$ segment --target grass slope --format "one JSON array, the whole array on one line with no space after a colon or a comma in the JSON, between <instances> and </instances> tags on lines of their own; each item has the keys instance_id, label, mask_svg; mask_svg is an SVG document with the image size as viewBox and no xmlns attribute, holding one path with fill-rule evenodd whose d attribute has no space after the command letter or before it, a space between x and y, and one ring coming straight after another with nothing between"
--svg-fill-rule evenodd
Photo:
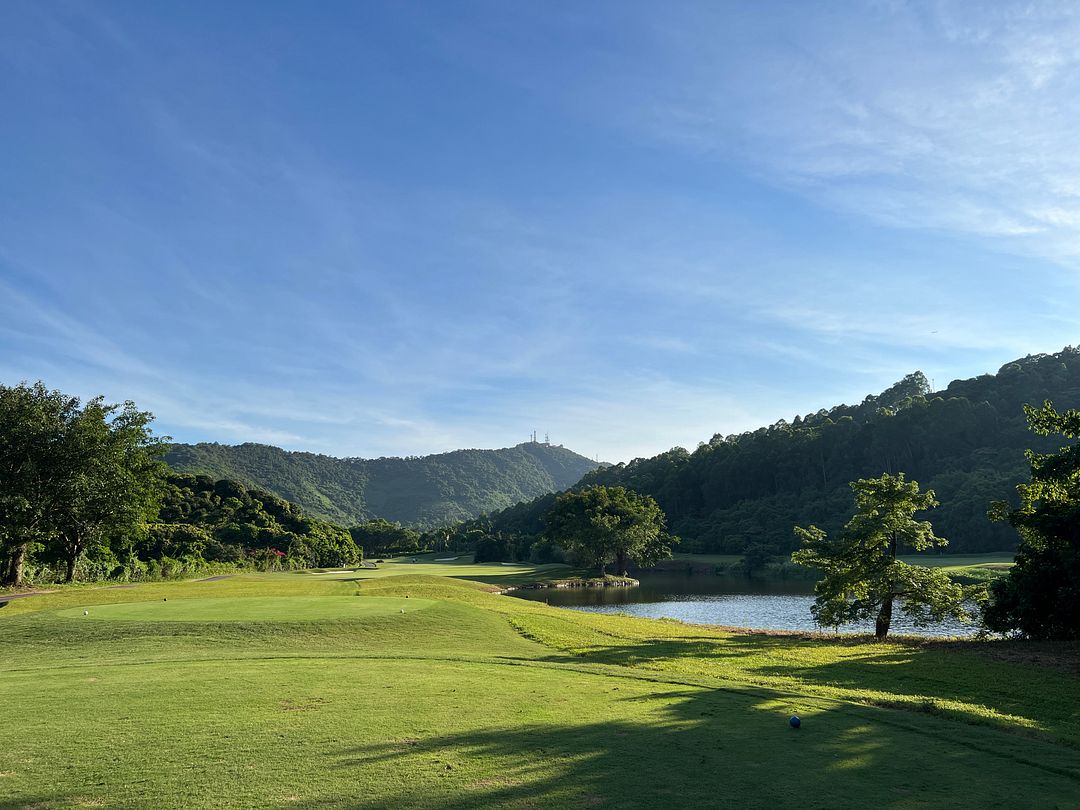
<instances>
[{"instance_id":1,"label":"grass slope","mask_svg":"<svg viewBox=\"0 0 1080 810\"><path fill-rule=\"evenodd\" d=\"M191 622L273 622L320 621L378 616L422 609L437 603L433 600L384 597L360 599L344 596L322 597L250 597L243 599L227 598L184 598L169 600L95 605L93 612L77 607L59 611L56 615L67 618L81 616L93 621Z\"/></svg>"},{"instance_id":2,"label":"grass slope","mask_svg":"<svg viewBox=\"0 0 1080 810\"><path fill-rule=\"evenodd\" d=\"M564 564L502 563L474 563L472 554L451 555L445 553L426 553L386 559L378 563L378 569L360 569L353 575L358 579L381 578L391 576L414 575L442 576L476 581L506 586L559 578L582 573L580 569L576 569ZM335 572L312 575L325 577L340 577Z\"/></svg>"},{"instance_id":3,"label":"grass slope","mask_svg":"<svg viewBox=\"0 0 1080 810\"><path fill-rule=\"evenodd\" d=\"M966 582L987 582L1006 574L1013 564L1015 555L1011 552L987 552L975 554L917 554L903 555L900 559L909 564L942 569L955 579ZM699 570L712 568L718 573L739 573L743 557L737 555L675 553L671 560L661 562L659 568L669 570ZM776 555L766 568L766 576L794 577L814 579L820 575L817 570L797 565L782 555Z\"/></svg>"},{"instance_id":4,"label":"grass slope","mask_svg":"<svg viewBox=\"0 0 1080 810\"><path fill-rule=\"evenodd\" d=\"M1006 659L1016 645L996 643L855 643L850 640L743 635L667 622L574 613L494 594L478 583L424 575L390 576L381 572L234 577L225 580L64 591L10 602L0 612L0 699L4 708L5 745L0 746L0 806L7 807L590 807L651 808L737 804L747 807L1074 807L1080 805L1080 677L1059 669ZM785 719L795 711L805 719L801 731L789 730Z\"/></svg>"}]
</instances>

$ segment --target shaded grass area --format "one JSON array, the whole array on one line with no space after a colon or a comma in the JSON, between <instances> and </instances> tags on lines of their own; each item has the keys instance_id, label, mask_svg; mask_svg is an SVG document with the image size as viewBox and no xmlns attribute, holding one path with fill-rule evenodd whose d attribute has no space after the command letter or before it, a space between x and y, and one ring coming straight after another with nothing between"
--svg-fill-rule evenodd
<instances>
[{"instance_id":1,"label":"shaded grass area","mask_svg":"<svg viewBox=\"0 0 1080 810\"><path fill-rule=\"evenodd\" d=\"M272 662L190 664L178 680L165 665L98 672L64 671L55 684L78 703L93 702L102 721L80 713L61 738L50 734L47 722L30 720L19 756L23 763L71 762L48 791L29 789L22 799L48 803L104 801L117 807L182 806L378 807L581 806L642 807L714 806L719 796L743 797L746 805L858 807L887 789L886 807L958 806L971 796L972 786L957 780L995 763L978 781L987 806L1015 806L1026 795L1067 802L1075 782L1025 760L1042 755L1038 747L1007 739L1005 747L984 729L961 741L936 728L934 718L913 717L883 725L872 711L807 700L557 670L485 663L339 660L292 662L287 669ZM87 740L109 737L108 760L129 766L112 770L85 758ZM48 717L48 701L34 689L23 696L34 717ZM793 733L783 721L790 711L801 711L808 725ZM158 718L151 735L139 718L152 714Z\"/></svg>"},{"instance_id":2,"label":"shaded grass area","mask_svg":"<svg viewBox=\"0 0 1080 810\"><path fill-rule=\"evenodd\" d=\"M124 621L86 620L69 592L34 598L0 611L0 695L5 711L5 745L0 747L0 806L233 807L689 807L736 803L749 807L1073 807L1080 795L1080 737L1075 730L1079 679L1062 671L984 655L995 642L863 644L852 640L743 635L670 622L576 613L491 593L482 585L426 576L383 577L357 581L283 575L78 592L86 606L105 595ZM430 600L422 611L345 613L338 603L402 600ZM162 621L145 606L163 598L191 611L188 621ZM278 620L294 599L323 614L317 621ZM237 610L227 619L205 603L231 601ZM805 720L797 733L785 723L792 712Z\"/></svg>"},{"instance_id":3,"label":"shaded grass area","mask_svg":"<svg viewBox=\"0 0 1080 810\"><path fill-rule=\"evenodd\" d=\"M881 644L848 637L834 639L752 634L724 634L671 622L657 622L607 615L594 625L594 613L581 620L569 621L558 615L515 616L512 621L526 635L579 660L691 676L704 676L862 703L930 713L972 724L993 726L1005 731L1040 737L1080 750L1080 703L1076 698L1080 683L1074 675L1053 668L1024 666L988 655L998 642L923 642L913 639Z\"/></svg>"},{"instance_id":4,"label":"shaded grass area","mask_svg":"<svg viewBox=\"0 0 1080 810\"><path fill-rule=\"evenodd\" d=\"M729 566L733 566L739 564L742 560L742 555L734 554L705 554L674 552L671 558L674 562L706 565Z\"/></svg>"}]
</instances>

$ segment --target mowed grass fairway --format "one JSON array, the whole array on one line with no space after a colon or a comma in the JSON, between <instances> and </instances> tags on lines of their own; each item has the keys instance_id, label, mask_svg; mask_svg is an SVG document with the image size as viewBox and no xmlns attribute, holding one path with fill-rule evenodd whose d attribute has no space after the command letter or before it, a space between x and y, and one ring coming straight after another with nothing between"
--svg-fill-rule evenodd
<instances>
[{"instance_id":1,"label":"mowed grass fairway","mask_svg":"<svg viewBox=\"0 0 1080 810\"><path fill-rule=\"evenodd\" d=\"M94 606L93 612L76 607L57 612L60 617L83 616L91 620L162 622L276 622L317 621L378 616L409 610L417 610L437 604L434 600L385 597L373 597L362 599L346 596L294 597L202 598L175 598L171 603L166 599L147 602L117 603Z\"/></svg>"},{"instance_id":2,"label":"mowed grass fairway","mask_svg":"<svg viewBox=\"0 0 1080 810\"><path fill-rule=\"evenodd\" d=\"M504 586L527 583L556 578L582 572L564 564L500 563L474 563L472 553L458 556L435 553L425 553L416 555L387 559L379 563L377 569L360 569L350 573L352 577L367 579L406 575L429 575L471 580ZM333 571L325 572L311 571L309 575L324 577L340 578L343 574Z\"/></svg>"},{"instance_id":3,"label":"mowed grass fairway","mask_svg":"<svg viewBox=\"0 0 1080 810\"><path fill-rule=\"evenodd\" d=\"M1022 662L1013 644L895 642L881 645L831 639L738 634L669 622L569 612L488 592L490 586L429 575L389 576L382 572L253 576L127 588L77 589L12 601L0 611L0 698L4 722L0 761L0 807L274 807L289 808L520 807L1080 807L1080 678L1068 671L1076 648L1054 648L1054 667ZM805 721L798 732L786 725L793 712Z\"/></svg>"}]
</instances>

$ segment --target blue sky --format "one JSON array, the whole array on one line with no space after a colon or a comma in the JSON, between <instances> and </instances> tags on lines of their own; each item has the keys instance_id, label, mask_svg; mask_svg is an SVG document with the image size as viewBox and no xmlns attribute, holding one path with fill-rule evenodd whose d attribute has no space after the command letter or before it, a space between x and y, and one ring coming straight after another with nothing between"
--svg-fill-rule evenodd
<instances>
[{"instance_id":1,"label":"blue sky","mask_svg":"<svg viewBox=\"0 0 1080 810\"><path fill-rule=\"evenodd\" d=\"M407 455L519 443L534 429L586 455L623 461L860 398L919 368L938 383L995 370L1011 358L1080 342L1080 12L1074 3L951 3L319 2L11 2L0 13L0 382L40 379L71 393L132 400L156 413L159 430L183 441L259 441L342 456Z\"/></svg>"}]
</instances>

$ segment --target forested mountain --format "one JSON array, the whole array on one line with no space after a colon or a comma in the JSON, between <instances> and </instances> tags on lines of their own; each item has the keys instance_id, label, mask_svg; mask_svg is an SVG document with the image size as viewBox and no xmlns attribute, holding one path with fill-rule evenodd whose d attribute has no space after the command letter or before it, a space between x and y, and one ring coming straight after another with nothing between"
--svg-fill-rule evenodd
<instances>
[{"instance_id":1,"label":"forested mountain","mask_svg":"<svg viewBox=\"0 0 1080 810\"><path fill-rule=\"evenodd\" d=\"M596 463L561 446L529 441L511 448L492 450L464 450L422 457L363 459L343 459L303 452L289 452L276 447L252 443L233 446L216 444L174 445L165 458L173 469L237 481L272 492L303 507L310 513L347 526L381 518L420 528L454 523L572 486L586 473L598 468Z\"/></svg>"},{"instance_id":2,"label":"forested mountain","mask_svg":"<svg viewBox=\"0 0 1080 810\"><path fill-rule=\"evenodd\" d=\"M953 552L1014 549L1017 532L1006 524L990 522L985 514L992 500L1013 499L1015 485L1028 477L1024 451L1031 447L1043 453L1057 448L1053 441L1029 432L1021 406L1051 399L1061 408L1080 405L1080 348L1067 348L1058 354L1029 356L1006 364L996 374L952 382L944 391L932 392L923 373L913 373L882 393L853 406L843 405L737 435L716 435L692 452L679 447L657 456L599 469L584 477L581 484L622 485L655 498L667 514L669 529L682 538L681 551L737 553L752 545L766 545L781 553L794 549L793 526L815 524L832 533L838 531L851 512L850 480L901 472L936 492L942 506L925 514ZM542 498L488 517L486 524L492 531L520 537L538 533L551 498Z\"/></svg>"}]
</instances>

